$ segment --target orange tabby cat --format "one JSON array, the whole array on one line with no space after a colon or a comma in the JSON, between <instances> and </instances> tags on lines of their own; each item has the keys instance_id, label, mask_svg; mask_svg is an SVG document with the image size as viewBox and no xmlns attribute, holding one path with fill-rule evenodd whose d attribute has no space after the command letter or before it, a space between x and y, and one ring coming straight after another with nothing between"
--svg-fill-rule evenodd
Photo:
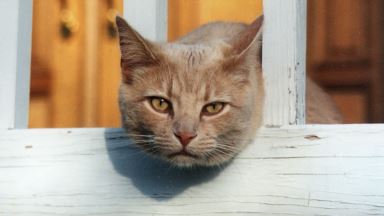
<instances>
[{"instance_id":1,"label":"orange tabby cat","mask_svg":"<svg viewBox=\"0 0 384 216\"><path fill-rule=\"evenodd\" d=\"M201 27L173 43L157 43L148 41L141 36L121 18L117 16L116 20L119 32L121 55L122 79L119 100L123 126L131 138L148 153L178 166L192 166L196 165L209 166L221 164L231 159L247 145L253 137L255 132L261 125L264 100L264 88L261 67L262 16L250 24L216 22ZM312 82L308 81L307 87L308 91L307 97L309 106L307 112L308 122L331 123L339 122L340 118L334 106L324 92Z\"/></svg>"}]
</instances>

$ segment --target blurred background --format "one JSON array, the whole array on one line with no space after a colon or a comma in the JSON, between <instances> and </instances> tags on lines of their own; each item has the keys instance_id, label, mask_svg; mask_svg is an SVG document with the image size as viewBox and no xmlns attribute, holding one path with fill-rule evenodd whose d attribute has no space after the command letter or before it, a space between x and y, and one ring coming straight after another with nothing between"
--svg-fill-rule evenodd
<instances>
[{"instance_id":1,"label":"blurred background","mask_svg":"<svg viewBox=\"0 0 384 216\"><path fill-rule=\"evenodd\" d=\"M120 120L117 102L117 90L120 78L120 64L117 35L114 23L116 13L122 14L122 0L34 0L30 117L30 127L120 127ZM384 66L383 55L384 47L382 39L384 35L384 0L308 0L308 48L307 69L308 75L312 77L331 94L344 116L346 123L363 123L384 122ZM249 23L262 13L262 0L168 0L168 37L171 41L199 26L210 21L219 20L241 21Z\"/></svg>"}]
</instances>

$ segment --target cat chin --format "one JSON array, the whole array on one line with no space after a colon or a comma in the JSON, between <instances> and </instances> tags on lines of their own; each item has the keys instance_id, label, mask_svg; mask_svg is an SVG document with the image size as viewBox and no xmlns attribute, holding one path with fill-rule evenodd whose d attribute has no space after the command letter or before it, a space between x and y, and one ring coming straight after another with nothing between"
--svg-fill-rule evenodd
<instances>
[{"instance_id":1,"label":"cat chin","mask_svg":"<svg viewBox=\"0 0 384 216\"><path fill-rule=\"evenodd\" d=\"M197 165L198 165L198 160L200 160L193 157L185 155L178 155L171 158L166 158L165 160L169 162L171 164L177 167L182 168L188 168L193 167Z\"/></svg>"},{"instance_id":2,"label":"cat chin","mask_svg":"<svg viewBox=\"0 0 384 216\"><path fill-rule=\"evenodd\" d=\"M160 158L166 161L172 165L179 168L184 168L203 167L211 167L220 166L227 163L233 159L233 157L227 159L213 160L204 159L200 158L196 158L185 155L179 155L172 158Z\"/></svg>"}]
</instances>

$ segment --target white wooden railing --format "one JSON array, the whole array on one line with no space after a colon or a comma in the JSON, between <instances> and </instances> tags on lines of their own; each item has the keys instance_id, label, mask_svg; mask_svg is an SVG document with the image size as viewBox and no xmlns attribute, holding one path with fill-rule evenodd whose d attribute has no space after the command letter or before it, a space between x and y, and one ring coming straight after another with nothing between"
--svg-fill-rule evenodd
<instances>
[{"instance_id":1,"label":"white wooden railing","mask_svg":"<svg viewBox=\"0 0 384 216\"><path fill-rule=\"evenodd\" d=\"M306 0L264 0L265 25L263 64L267 88L265 125L274 126L263 128L253 143L231 163L220 168L184 170L175 169L138 153L121 129L19 129L27 126L28 94L32 0L1 0L0 5L0 25L9 29L0 33L0 215L384 215L384 125L301 125L304 121L305 39ZM159 40L165 40L167 0L125 0L125 18L148 38ZM147 19L138 19L144 13Z\"/></svg>"},{"instance_id":2,"label":"white wooden railing","mask_svg":"<svg viewBox=\"0 0 384 216\"><path fill-rule=\"evenodd\" d=\"M32 13L32 0L15 1L11 0L2 0L0 3L0 25L2 29L0 36L0 128L26 128L28 123L29 93L30 61L31 57Z\"/></svg>"}]
</instances>

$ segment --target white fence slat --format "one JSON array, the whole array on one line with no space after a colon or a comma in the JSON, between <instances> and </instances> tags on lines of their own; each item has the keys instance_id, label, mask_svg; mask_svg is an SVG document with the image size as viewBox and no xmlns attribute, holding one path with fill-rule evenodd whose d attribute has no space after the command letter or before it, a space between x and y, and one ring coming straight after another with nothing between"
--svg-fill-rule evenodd
<instances>
[{"instance_id":1,"label":"white fence slat","mask_svg":"<svg viewBox=\"0 0 384 216\"><path fill-rule=\"evenodd\" d=\"M129 23L133 27L142 35L146 38L155 41L166 41L167 39L167 5L167 0L124 0L124 17Z\"/></svg>"},{"instance_id":2,"label":"white fence slat","mask_svg":"<svg viewBox=\"0 0 384 216\"><path fill-rule=\"evenodd\" d=\"M280 128L267 128L260 131L257 139L249 146L231 163L220 168L179 170L147 157L139 152L126 137L121 129L56 129L0 130L0 215L170 215L370 215L384 215L384 125L341 125L309 126L288 126Z\"/></svg>"},{"instance_id":3,"label":"white fence slat","mask_svg":"<svg viewBox=\"0 0 384 216\"><path fill-rule=\"evenodd\" d=\"M0 64L0 128L26 128L28 123L29 95L31 46L32 24L32 0L1 0L0 3Z\"/></svg>"},{"instance_id":4,"label":"white fence slat","mask_svg":"<svg viewBox=\"0 0 384 216\"><path fill-rule=\"evenodd\" d=\"M292 124L305 124L305 78L306 56L306 22L307 0L269 0L264 2L263 62L263 70L266 88L266 99L264 113L264 124L268 126L276 126Z\"/></svg>"}]
</instances>

